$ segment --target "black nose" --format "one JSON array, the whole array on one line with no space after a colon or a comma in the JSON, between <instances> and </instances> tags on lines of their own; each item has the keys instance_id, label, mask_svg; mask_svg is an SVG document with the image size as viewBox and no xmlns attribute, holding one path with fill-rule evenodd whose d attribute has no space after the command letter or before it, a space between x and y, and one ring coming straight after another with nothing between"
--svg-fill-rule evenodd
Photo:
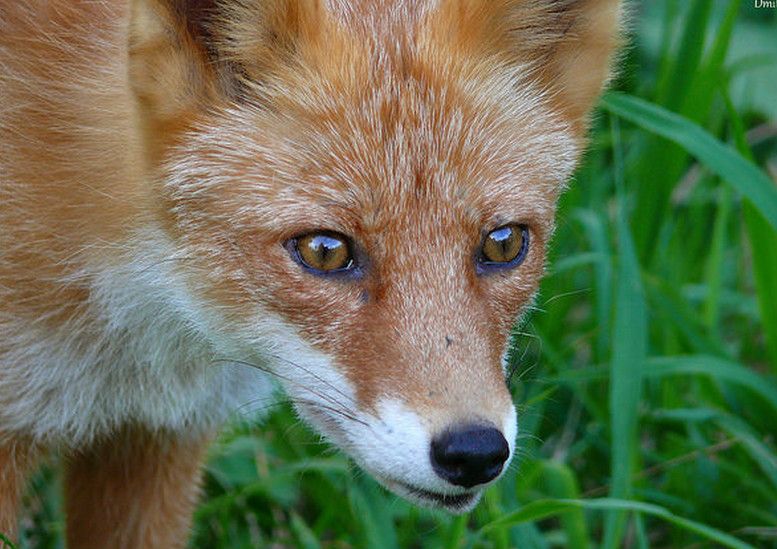
<instances>
[{"instance_id":1,"label":"black nose","mask_svg":"<svg viewBox=\"0 0 777 549\"><path fill-rule=\"evenodd\" d=\"M434 439L431 446L431 460L433 468L438 475L452 484L469 488L476 485L485 483L497 477L509 455L509 446L501 432L493 427L478 425L467 425L446 431Z\"/></svg>"}]
</instances>

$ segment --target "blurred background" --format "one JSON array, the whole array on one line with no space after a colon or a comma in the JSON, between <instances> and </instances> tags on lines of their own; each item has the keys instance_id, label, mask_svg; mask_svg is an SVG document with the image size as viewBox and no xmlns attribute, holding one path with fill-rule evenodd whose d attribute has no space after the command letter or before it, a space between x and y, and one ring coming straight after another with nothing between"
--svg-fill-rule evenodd
<instances>
[{"instance_id":1,"label":"blurred background","mask_svg":"<svg viewBox=\"0 0 777 549\"><path fill-rule=\"evenodd\" d=\"M414 507L387 493L304 426L283 401L260 425L240 418L212 449L191 546L201 548L296 547L550 548L629 547L777 547L777 192L777 9L757 0L653 0L631 3L629 43L622 56L620 75L596 112L590 149L563 199L546 279L532 315L514 330L511 359L516 369L511 383L519 412L519 454L504 478L470 515L458 517ZM58 474L54 466L38 474L28 499L22 547L63 547Z\"/></svg>"}]
</instances>

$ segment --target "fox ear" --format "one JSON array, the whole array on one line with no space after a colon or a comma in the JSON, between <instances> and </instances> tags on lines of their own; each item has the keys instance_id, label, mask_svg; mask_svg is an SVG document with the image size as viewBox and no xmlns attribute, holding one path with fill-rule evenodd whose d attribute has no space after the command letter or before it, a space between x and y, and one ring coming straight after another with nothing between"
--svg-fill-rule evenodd
<instances>
[{"instance_id":1,"label":"fox ear","mask_svg":"<svg viewBox=\"0 0 777 549\"><path fill-rule=\"evenodd\" d=\"M216 0L132 0L129 46L129 72L130 86L138 101L142 125L147 134L146 141L152 145L165 145L191 121L196 113L209 101L217 97L220 83L216 68L210 61L208 47L208 16Z\"/></svg>"},{"instance_id":2,"label":"fox ear","mask_svg":"<svg viewBox=\"0 0 777 549\"><path fill-rule=\"evenodd\" d=\"M338 44L323 41L321 28L325 22L320 0L238 0L231 2L220 0L131 0L132 18L130 27L129 70L132 89L139 101L145 124L153 133L146 137L152 143L168 133L180 132L200 109L227 99L241 101L247 86L262 82L288 65L306 43L318 57L327 58L327 48L335 48Z\"/></svg>"},{"instance_id":3,"label":"fox ear","mask_svg":"<svg viewBox=\"0 0 777 549\"><path fill-rule=\"evenodd\" d=\"M518 69L520 77L528 78L547 91L554 108L562 114L581 135L586 126L588 114L609 77L613 53L619 43L622 6L620 0L452 0L442 3L436 19L430 26L432 40L449 46L455 51L449 58L473 58L481 64L484 57L496 60L499 66L507 65Z\"/></svg>"},{"instance_id":4,"label":"fox ear","mask_svg":"<svg viewBox=\"0 0 777 549\"><path fill-rule=\"evenodd\" d=\"M586 126L589 113L611 74L612 59L620 39L620 27L622 20L622 3L618 0L515 0L512 7L508 35L519 61L530 61L537 72L540 83L551 91L551 98L555 105L577 129L582 130Z\"/></svg>"}]
</instances>

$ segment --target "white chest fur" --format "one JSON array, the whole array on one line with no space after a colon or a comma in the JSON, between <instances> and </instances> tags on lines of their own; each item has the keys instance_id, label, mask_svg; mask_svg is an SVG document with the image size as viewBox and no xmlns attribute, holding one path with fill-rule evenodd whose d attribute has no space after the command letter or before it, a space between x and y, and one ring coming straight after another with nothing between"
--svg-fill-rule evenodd
<instances>
[{"instance_id":1,"label":"white chest fur","mask_svg":"<svg viewBox=\"0 0 777 549\"><path fill-rule=\"evenodd\" d=\"M192 431L214 428L236 410L265 407L273 392L273 384L263 373L248 366L220 361L221 355L212 341L203 336L203 319L197 318L189 295L172 274L175 264L163 250L164 241L156 240L153 255L140 260L75 276L68 284L89 284L90 298L87 311L56 331L42 328L43 323L0 316L4 340L2 382L0 386L0 432L24 432L42 441L77 446L126 423L143 424L150 428Z\"/></svg>"}]
</instances>

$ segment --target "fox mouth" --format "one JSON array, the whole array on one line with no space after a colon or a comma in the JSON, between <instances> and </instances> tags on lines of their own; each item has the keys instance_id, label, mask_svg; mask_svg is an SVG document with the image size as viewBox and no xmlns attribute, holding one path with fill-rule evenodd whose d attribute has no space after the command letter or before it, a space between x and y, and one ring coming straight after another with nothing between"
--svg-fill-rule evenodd
<instances>
[{"instance_id":1,"label":"fox mouth","mask_svg":"<svg viewBox=\"0 0 777 549\"><path fill-rule=\"evenodd\" d=\"M457 494L446 494L427 490L392 478L384 477L379 479L391 490L407 498L430 507L441 507L453 513L463 513L472 509L479 499L480 495L480 491L474 491Z\"/></svg>"},{"instance_id":2,"label":"fox mouth","mask_svg":"<svg viewBox=\"0 0 777 549\"><path fill-rule=\"evenodd\" d=\"M403 484L402 486L413 495L423 500L429 501L443 507L457 509L462 509L468 507L477 498L479 494L475 492L459 494L442 494L426 490L409 485Z\"/></svg>"}]
</instances>

